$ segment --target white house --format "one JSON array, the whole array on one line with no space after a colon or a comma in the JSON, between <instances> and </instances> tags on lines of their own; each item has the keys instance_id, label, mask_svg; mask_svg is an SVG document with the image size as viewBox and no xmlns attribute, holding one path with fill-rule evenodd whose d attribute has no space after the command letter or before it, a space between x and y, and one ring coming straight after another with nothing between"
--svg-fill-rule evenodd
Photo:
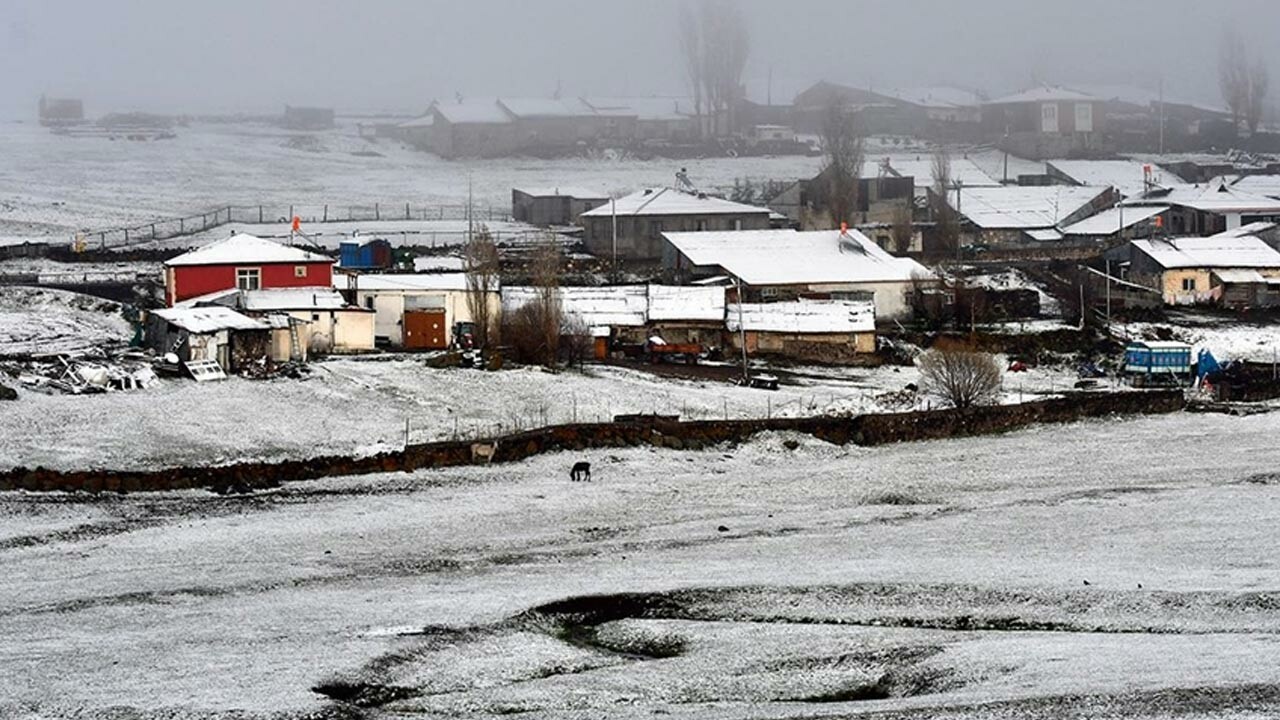
<instances>
[{"instance_id":1,"label":"white house","mask_svg":"<svg viewBox=\"0 0 1280 720\"><path fill-rule=\"evenodd\" d=\"M350 294L355 304L374 313L374 334L378 342L411 349L440 349L448 347L455 342L454 329L457 323L475 321L468 300L470 295L465 272L452 273L335 275L334 285ZM499 292L496 286L487 300L493 322L496 327L500 310Z\"/></svg>"}]
</instances>

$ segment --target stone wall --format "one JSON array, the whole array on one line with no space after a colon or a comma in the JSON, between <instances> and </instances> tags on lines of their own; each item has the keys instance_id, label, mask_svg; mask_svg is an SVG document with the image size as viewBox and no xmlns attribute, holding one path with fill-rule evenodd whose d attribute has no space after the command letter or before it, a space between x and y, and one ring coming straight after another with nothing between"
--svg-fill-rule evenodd
<instances>
[{"instance_id":1,"label":"stone wall","mask_svg":"<svg viewBox=\"0 0 1280 720\"><path fill-rule=\"evenodd\" d=\"M698 449L726 442L742 442L763 431L791 431L808 434L835 444L873 445L998 433L1037 423L1069 422L1089 417L1178 412L1185 404L1180 390L1112 393L1083 393L1026 404L975 408L963 411L943 410L854 416L682 422L663 418L638 418L620 422L580 424L546 427L497 438L492 462L516 462L546 452L649 445L679 449ZM0 473L0 490L90 492L135 492L203 488L218 492L241 492L323 477L393 472L464 465L475 463L471 441L448 441L408 446L407 450L360 458L329 456L269 463L241 463L221 466L165 469L153 471L64 471L18 468Z\"/></svg>"}]
</instances>

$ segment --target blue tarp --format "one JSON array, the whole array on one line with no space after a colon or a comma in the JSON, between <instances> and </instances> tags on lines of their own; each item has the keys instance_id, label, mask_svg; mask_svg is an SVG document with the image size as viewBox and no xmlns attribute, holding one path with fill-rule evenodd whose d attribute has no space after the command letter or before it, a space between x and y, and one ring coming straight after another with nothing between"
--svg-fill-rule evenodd
<instances>
[{"instance_id":1,"label":"blue tarp","mask_svg":"<svg viewBox=\"0 0 1280 720\"><path fill-rule=\"evenodd\" d=\"M1221 366L1211 352L1206 349L1201 349L1198 354L1197 359L1197 375L1199 380L1203 380L1207 375L1221 370Z\"/></svg>"}]
</instances>

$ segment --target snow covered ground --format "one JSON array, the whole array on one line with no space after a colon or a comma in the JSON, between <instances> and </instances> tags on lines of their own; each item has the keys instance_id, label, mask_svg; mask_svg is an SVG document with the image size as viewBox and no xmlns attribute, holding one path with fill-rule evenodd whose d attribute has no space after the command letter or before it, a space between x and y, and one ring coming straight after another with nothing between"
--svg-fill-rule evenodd
<instances>
[{"instance_id":1,"label":"snow covered ground","mask_svg":"<svg viewBox=\"0 0 1280 720\"><path fill-rule=\"evenodd\" d=\"M773 434L705 453L638 448L543 455L522 463L303 483L252 497L222 498L195 492L101 498L0 494L0 668L0 715L42 717L345 717L317 687L363 694L369 717L646 717L715 718L877 717L1020 718L1024 717L1263 718L1280 713L1280 621L1274 611L1280 552L1273 529L1280 520L1279 416L1178 415L1033 428L999 436L870 448L834 447L809 438ZM593 463L593 483L569 483L568 467L579 458ZM573 615L561 600L600 615Z\"/></svg>"},{"instance_id":2,"label":"snow covered ground","mask_svg":"<svg viewBox=\"0 0 1280 720\"><path fill-rule=\"evenodd\" d=\"M268 381L232 378L224 382L199 384L183 379L162 380L145 390L86 396L46 395L26 390L0 414L0 467L123 468L226 463L241 460L299 458L331 453L373 453L403 446L407 420L411 442L492 436L524 428L563 423L604 421L623 413L675 414L688 419L745 418L898 411L927 406L930 400L900 391L920 378L915 368L799 368L794 383L773 391L739 387L729 382L658 377L638 369L595 366L581 372L550 373L530 368L488 372L463 369L433 369L412 358L333 359L312 364L313 374L306 380L281 379ZM1006 375L1005 402L1029 400L1068 389L1074 378L1063 370L1036 368Z\"/></svg>"},{"instance_id":3,"label":"snow covered ground","mask_svg":"<svg viewBox=\"0 0 1280 720\"><path fill-rule=\"evenodd\" d=\"M693 182L703 188L731 188L736 177L755 181L809 178L819 170L820 158L803 156L675 160L511 158L449 162L387 140L362 140L350 124L328 132L298 133L254 124L200 124L178 129L176 139L153 142L112 141L106 138L57 136L33 124L2 124L0 134L0 244L32 240L68 240L78 229L117 226L185 215L227 205L294 204L345 206L465 204L470 182L475 203L509 211L512 187L573 185L615 193L632 192L642 186L671 184L678 169L686 167Z\"/></svg>"},{"instance_id":4,"label":"snow covered ground","mask_svg":"<svg viewBox=\"0 0 1280 720\"><path fill-rule=\"evenodd\" d=\"M127 343L133 333L131 325L121 313L121 306L117 303L79 294L50 289L0 286L0 356L22 354L66 352L76 352L108 344Z\"/></svg>"},{"instance_id":5,"label":"snow covered ground","mask_svg":"<svg viewBox=\"0 0 1280 720\"><path fill-rule=\"evenodd\" d=\"M1189 311L1171 310L1167 322L1160 323L1144 322L1127 323L1117 328L1124 336L1136 339L1157 339L1160 333L1168 332L1173 339L1189 343L1193 346L1193 353L1206 348L1219 360L1247 360L1255 362L1273 362L1280 358L1280 324L1260 324L1240 321L1218 315L1207 315Z\"/></svg>"}]
</instances>

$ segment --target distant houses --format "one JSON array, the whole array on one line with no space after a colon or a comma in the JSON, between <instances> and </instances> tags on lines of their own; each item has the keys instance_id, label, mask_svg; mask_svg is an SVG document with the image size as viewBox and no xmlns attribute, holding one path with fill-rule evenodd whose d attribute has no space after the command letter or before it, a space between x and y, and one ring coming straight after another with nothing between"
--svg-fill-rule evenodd
<instances>
[{"instance_id":1,"label":"distant houses","mask_svg":"<svg viewBox=\"0 0 1280 720\"><path fill-rule=\"evenodd\" d=\"M517 221L539 226L566 226L575 224L583 213L607 204L610 196L603 191L566 187L533 188L525 187L512 189L512 218Z\"/></svg>"},{"instance_id":2,"label":"distant houses","mask_svg":"<svg viewBox=\"0 0 1280 720\"><path fill-rule=\"evenodd\" d=\"M989 249L1019 249L1050 248L1063 245L1064 235L1061 229L1113 206L1118 198L1112 187L1028 186L1004 186L977 188L962 187L947 193L946 203L964 220L971 243Z\"/></svg>"},{"instance_id":3,"label":"distant houses","mask_svg":"<svg viewBox=\"0 0 1280 720\"><path fill-rule=\"evenodd\" d=\"M765 229L770 227L771 211L767 208L757 207L697 193L670 188L657 187L645 189L581 214L580 218L584 229L584 243L588 251L603 258L614 257L630 260L657 260L663 256L663 234L667 232L692 232ZM616 221L616 243L613 228Z\"/></svg>"},{"instance_id":4,"label":"distant houses","mask_svg":"<svg viewBox=\"0 0 1280 720\"><path fill-rule=\"evenodd\" d=\"M1076 156L1107 152L1103 141L1106 124L1104 101L1100 98L1064 87L1042 86L987 101L982 107L982 126L989 136L1002 138L1004 149L1023 157L1035 159Z\"/></svg>"},{"instance_id":5,"label":"distant houses","mask_svg":"<svg viewBox=\"0 0 1280 720\"><path fill-rule=\"evenodd\" d=\"M1214 304L1234 308L1280 306L1280 253L1256 236L1227 234L1209 237L1174 237L1134 240L1127 247L1126 280L1158 290L1167 304Z\"/></svg>"},{"instance_id":6,"label":"distant houses","mask_svg":"<svg viewBox=\"0 0 1280 720\"><path fill-rule=\"evenodd\" d=\"M1235 229L1254 222L1280 222L1280 199L1252 193L1228 183L1225 178L1217 178L1204 185L1180 185L1172 187L1153 188L1124 201L1124 205L1139 208L1155 206L1168 207L1166 232L1175 235L1209 235Z\"/></svg>"},{"instance_id":7,"label":"distant houses","mask_svg":"<svg viewBox=\"0 0 1280 720\"><path fill-rule=\"evenodd\" d=\"M80 124L85 121L83 101L75 98L58 98L41 95L38 101L38 114L40 125L48 127L57 127Z\"/></svg>"}]
</instances>

